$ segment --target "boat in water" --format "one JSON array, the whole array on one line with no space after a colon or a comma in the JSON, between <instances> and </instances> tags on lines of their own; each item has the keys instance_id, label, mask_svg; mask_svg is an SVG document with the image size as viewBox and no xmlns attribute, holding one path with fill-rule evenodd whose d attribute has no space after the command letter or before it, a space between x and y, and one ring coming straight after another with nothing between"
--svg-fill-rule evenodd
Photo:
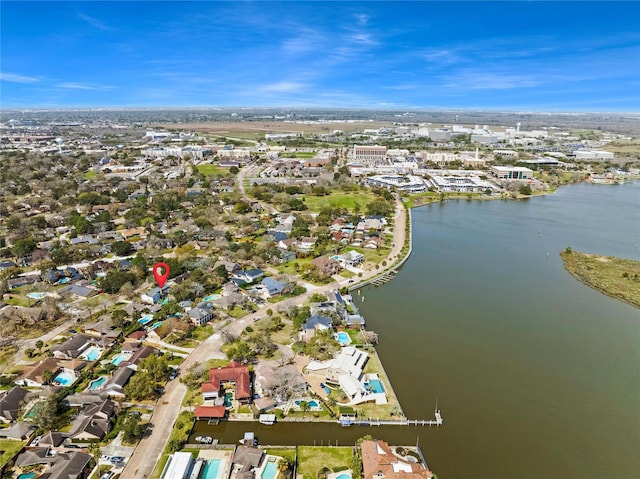
<instances>
[{"instance_id":1,"label":"boat in water","mask_svg":"<svg viewBox=\"0 0 640 479\"><path fill-rule=\"evenodd\" d=\"M199 436L197 436L195 437L195 441L202 444L210 444L213 442L213 438L209 436L203 435Z\"/></svg>"}]
</instances>

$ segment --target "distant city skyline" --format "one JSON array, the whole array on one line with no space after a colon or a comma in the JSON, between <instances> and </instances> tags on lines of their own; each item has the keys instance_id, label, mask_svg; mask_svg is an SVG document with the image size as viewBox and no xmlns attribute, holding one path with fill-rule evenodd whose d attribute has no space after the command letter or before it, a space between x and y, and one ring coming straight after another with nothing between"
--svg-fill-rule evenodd
<instances>
[{"instance_id":1,"label":"distant city skyline","mask_svg":"<svg viewBox=\"0 0 640 479\"><path fill-rule=\"evenodd\" d=\"M399 2L225 1L185 2L155 1L129 2L28 2L2 1L1 7L0 108L129 107L284 107L402 109L464 109L587 112L640 112L640 2Z\"/></svg>"}]
</instances>

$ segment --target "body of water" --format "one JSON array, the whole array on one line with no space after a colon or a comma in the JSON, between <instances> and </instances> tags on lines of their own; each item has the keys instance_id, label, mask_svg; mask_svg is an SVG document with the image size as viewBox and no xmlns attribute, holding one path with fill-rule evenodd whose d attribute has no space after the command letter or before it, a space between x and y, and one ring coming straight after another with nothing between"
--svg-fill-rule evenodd
<instances>
[{"instance_id":1,"label":"body of water","mask_svg":"<svg viewBox=\"0 0 640 479\"><path fill-rule=\"evenodd\" d=\"M359 305L369 328L380 334L378 352L406 415L412 419L432 419L436 399L444 417L443 427L341 427L330 424L279 424L271 426L227 422L218 426L196 425L197 434L207 433L224 442L236 443L246 429L255 431L262 444L350 444L367 433L395 444L415 444L418 439L431 468L442 478L467 478L518 479L550 477L583 479L609 477L620 479L640 478L640 310L604 295L578 282L564 270L559 252L570 246L575 250L640 260L640 183L615 186L583 184L564 187L552 195L520 201L453 201L413 209L413 255L395 279L381 287L368 286L361 291L366 300Z\"/></svg>"}]
</instances>

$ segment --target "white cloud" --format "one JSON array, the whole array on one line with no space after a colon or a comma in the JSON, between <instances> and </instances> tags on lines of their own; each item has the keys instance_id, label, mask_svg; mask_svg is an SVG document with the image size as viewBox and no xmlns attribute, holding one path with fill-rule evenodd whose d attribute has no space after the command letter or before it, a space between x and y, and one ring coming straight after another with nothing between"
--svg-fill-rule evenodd
<instances>
[{"instance_id":1,"label":"white cloud","mask_svg":"<svg viewBox=\"0 0 640 479\"><path fill-rule=\"evenodd\" d=\"M3 72L0 72L0 80L3 81L17 83L35 83L39 81L39 79L35 77Z\"/></svg>"},{"instance_id":2,"label":"white cloud","mask_svg":"<svg viewBox=\"0 0 640 479\"><path fill-rule=\"evenodd\" d=\"M532 76L506 73L505 74L468 71L454 76L447 77L444 87L455 88L462 90L501 90L506 89L529 88L539 86L542 82L538 79Z\"/></svg>"},{"instance_id":3,"label":"white cloud","mask_svg":"<svg viewBox=\"0 0 640 479\"><path fill-rule=\"evenodd\" d=\"M299 82L285 81L281 81L273 84L265 85L259 89L260 91L267 92L290 93L302 91L305 87L305 84Z\"/></svg>"},{"instance_id":4,"label":"white cloud","mask_svg":"<svg viewBox=\"0 0 640 479\"><path fill-rule=\"evenodd\" d=\"M112 30L112 28L101 21L95 18L85 14L81 12L78 12L78 17L80 18L93 27L103 31Z\"/></svg>"},{"instance_id":5,"label":"white cloud","mask_svg":"<svg viewBox=\"0 0 640 479\"><path fill-rule=\"evenodd\" d=\"M90 84L74 82L62 82L54 85L59 88L69 89L76 90L88 90L92 91L105 90L109 90L114 88L111 86Z\"/></svg>"}]
</instances>

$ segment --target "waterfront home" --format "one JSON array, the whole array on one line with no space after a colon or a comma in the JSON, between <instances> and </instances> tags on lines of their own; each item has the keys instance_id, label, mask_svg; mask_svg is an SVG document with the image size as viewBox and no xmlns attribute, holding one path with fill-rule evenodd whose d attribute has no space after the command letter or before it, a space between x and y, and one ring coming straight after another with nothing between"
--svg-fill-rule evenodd
<instances>
[{"instance_id":1,"label":"waterfront home","mask_svg":"<svg viewBox=\"0 0 640 479\"><path fill-rule=\"evenodd\" d=\"M322 256L310 261L317 269L320 274L327 277L332 276L338 273L342 268L339 262L332 258L326 256Z\"/></svg>"},{"instance_id":2,"label":"waterfront home","mask_svg":"<svg viewBox=\"0 0 640 479\"><path fill-rule=\"evenodd\" d=\"M386 442L379 440L364 440L361 445L363 472L363 479L429 479L433 478L433 473L426 468L422 463L406 460L394 453Z\"/></svg>"},{"instance_id":3,"label":"waterfront home","mask_svg":"<svg viewBox=\"0 0 640 479\"><path fill-rule=\"evenodd\" d=\"M349 375L359 380L362 376L363 370L368 360L367 353L352 346L342 347L341 350L333 359L325 361L311 361L306 367L307 371L324 376L327 381L335 384L339 384L339 379L341 375Z\"/></svg>"},{"instance_id":4,"label":"waterfront home","mask_svg":"<svg viewBox=\"0 0 640 479\"><path fill-rule=\"evenodd\" d=\"M329 330L332 329L332 319L328 317L319 315L316 314L308 318L306 322L302 325L300 334L299 335L301 341L307 341L313 337L317 331Z\"/></svg>"},{"instance_id":5,"label":"waterfront home","mask_svg":"<svg viewBox=\"0 0 640 479\"><path fill-rule=\"evenodd\" d=\"M200 405L195 408L194 413L194 418L197 420L218 420L223 419L227 417L228 411L227 407L223 405L217 406L208 406Z\"/></svg>"},{"instance_id":6,"label":"waterfront home","mask_svg":"<svg viewBox=\"0 0 640 479\"><path fill-rule=\"evenodd\" d=\"M210 400L225 399L226 385L233 385L235 398L238 401L242 403L250 403L252 398L251 389L251 378L249 372L248 366L244 366L234 361L223 367L209 369L209 380L201 384L201 389L203 400Z\"/></svg>"},{"instance_id":7,"label":"waterfront home","mask_svg":"<svg viewBox=\"0 0 640 479\"><path fill-rule=\"evenodd\" d=\"M255 475L255 470L260 467L265 457L265 452L262 450L252 446L241 445L237 447L234 453L232 461L232 470L237 471L235 475L236 479L253 479Z\"/></svg>"}]
</instances>

